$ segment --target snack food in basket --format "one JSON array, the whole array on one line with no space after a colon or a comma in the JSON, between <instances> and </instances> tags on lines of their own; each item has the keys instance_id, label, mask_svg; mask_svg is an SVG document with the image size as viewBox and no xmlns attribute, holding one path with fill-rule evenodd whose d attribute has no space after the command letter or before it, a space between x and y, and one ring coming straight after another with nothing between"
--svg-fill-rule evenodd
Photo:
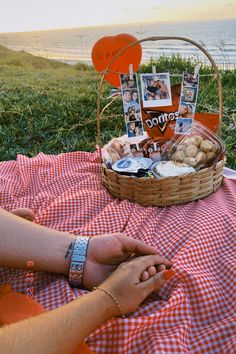
<instances>
[{"instance_id":1,"label":"snack food in basket","mask_svg":"<svg viewBox=\"0 0 236 354\"><path fill-rule=\"evenodd\" d=\"M191 131L187 134L183 136L175 135L171 140L166 146L164 154L168 160L184 163L197 169L197 170L214 164L221 159L225 152L225 148L223 143L220 138L213 134L210 130L205 127L200 123L194 121Z\"/></svg>"},{"instance_id":2,"label":"snack food in basket","mask_svg":"<svg viewBox=\"0 0 236 354\"><path fill-rule=\"evenodd\" d=\"M159 161L161 162L154 163L152 166L152 171L153 173L156 178L167 177L172 177L177 176L184 175L195 172L195 169L183 163L171 161Z\"/></svg>"}]
</instances>

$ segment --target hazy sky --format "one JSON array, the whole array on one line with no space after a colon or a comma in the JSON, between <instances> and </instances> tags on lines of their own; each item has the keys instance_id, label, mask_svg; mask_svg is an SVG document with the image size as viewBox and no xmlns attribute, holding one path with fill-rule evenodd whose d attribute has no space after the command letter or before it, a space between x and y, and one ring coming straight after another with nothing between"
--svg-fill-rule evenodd
<instances>
[{"instance_id":1,"label":"hazy sky","mask_svg":"<svg viewBox=\"0 0 236 354\"><path fill-rule=\"evenodd\" d=\"M134 22L175 21L183 20L185 21L236 18L236 0L0 0L0 32L29 31L34 30L98 25Z\"/></svg>"}]
</instances>

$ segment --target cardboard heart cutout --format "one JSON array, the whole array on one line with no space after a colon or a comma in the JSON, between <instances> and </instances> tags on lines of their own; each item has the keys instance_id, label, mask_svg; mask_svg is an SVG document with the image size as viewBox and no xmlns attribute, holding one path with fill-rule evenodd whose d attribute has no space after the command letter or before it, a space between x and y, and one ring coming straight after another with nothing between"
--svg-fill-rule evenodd
<instances>
[{"instance_id":1,"label":"cardboard heart cutout","mask_svg":"<svg viewBox=\"0 0 236 354\"><path fill-rule=\"evenodd\" d=\"M92 59L95 69L99 72L103 71L107 68L110 63L112 59L120 50L128 45L137 41L137 40L134 36L127 34L118 34L120 35L103 37L96 42L92 49ZM119 73L129 73L129 64L133 64L133 71L135 72L138 68L141 61L142 53L142 48L139 42L137 44L125 50L123 54L119 55L109 69L112 72L105 75L105 80L115 87L120 87L120 82Z\"/></svg>"}]
</instances>

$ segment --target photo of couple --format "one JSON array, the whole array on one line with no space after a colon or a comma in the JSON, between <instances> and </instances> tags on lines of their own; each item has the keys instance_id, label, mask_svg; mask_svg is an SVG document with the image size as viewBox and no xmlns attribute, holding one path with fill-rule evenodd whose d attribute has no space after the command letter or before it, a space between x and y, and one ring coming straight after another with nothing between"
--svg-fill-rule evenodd
<instances>
[{"instance_id":1,"label":"photo of couple","mask_svg":"<svg viewBox=\"0 0 236 354\"><path fill-rule=\"evenodd\" d=\"M197 87L199 82L199 77L198 73L197 75L193 73L185 72L184 71L183 86L193 87Z\"/></svg>"},{"instance_id":2,"label":"photo of couple","mask_svg":"<svg viewBox=\"0 0 236 354\"><path fill-rule=\"evenodd\" d=\"M163 73L159 74L154 74L156 75L148 74L140 74L142 91L143 106L145 107L149 107L170 106L172 103L170 85L170 80L169 73Z\"/></svg>"},{"instance_id":3,"label":"photo of couple","mask_svg":"<svg viewBox=\"0 0 236 354\"><path fill-rule=\"evenodd\" d=\"M128 122L134 120L140 120L141 118L140 104L139 101L138 93L137 89L129 90L127 90L127 89L123 91L123 105L125 117L125 121Z\"/></svg>"},{"instance_id":4,"label":"photo of couple","mask_svg":"<svg viewBox=\"0 0 236 354\"><path fill-rule=\"evenodd\" d=\"M176 134L185 134L191 127L195 112L198 94L199 82L199 75L187 72L184 72L183 74L181 90L181 96L179 106L179 115L176 122L175 131Z\"/></svg>"},{"instance_id":5,"label":"photo of couple","mask_svg":"<svg viewBox=\"0 0 236 354\"><path fill-rule=\"evenodd\" d=\"M135 122L130 122L126 124L127 129L127 133L129 138L134 137L141 135L143 135L143 126L142 121L133 121Z\"/></svg>"},{"instance_id":6,"label":"photo of couple","mask_svg":"<svg viewBox=\"0 0 236 354\"><path fill-rule=\"evenodd\" d=\"M184 102L181 102L179 109L179 118L192 118L194 117L195 109L195 105L193 104L188 103Z\"/></svg>"},{"instance_id":7,"label":"photo of couple","mask_svg":"<svg viewBox=\"0 0 236 354\"><path fill-rule=\"evenodd\" d=\"M141 109L138 89L137 78L137 74L128 75L130 74L121 74L120 77L121 86L122 94L122 98L126 128L127 133L129 137L134 137L143 134L143 127L141 119Z\"/></svg>"}]
</instances>

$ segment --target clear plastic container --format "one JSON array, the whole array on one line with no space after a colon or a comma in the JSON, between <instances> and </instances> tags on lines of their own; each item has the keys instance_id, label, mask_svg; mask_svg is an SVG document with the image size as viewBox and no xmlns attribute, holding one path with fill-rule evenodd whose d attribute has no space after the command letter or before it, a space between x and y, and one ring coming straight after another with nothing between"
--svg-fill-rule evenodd
<instances>
[{"instance_id":1,"label":"clear plastic container","mask_svg":"<svg viewBox=\"0 0 236 354\"><path fill-rule=\"evenodd\" d=\"M193 122L191 131L184 135L176 134L165 147L163 152L165 160L169 160L183 163L195 168L197 170L202 168L211 166L215 164L224 157L225 149L224 143L222 141L219 137L215 135L207 128L199 122Z\"/></svg>"}]
</instances>

